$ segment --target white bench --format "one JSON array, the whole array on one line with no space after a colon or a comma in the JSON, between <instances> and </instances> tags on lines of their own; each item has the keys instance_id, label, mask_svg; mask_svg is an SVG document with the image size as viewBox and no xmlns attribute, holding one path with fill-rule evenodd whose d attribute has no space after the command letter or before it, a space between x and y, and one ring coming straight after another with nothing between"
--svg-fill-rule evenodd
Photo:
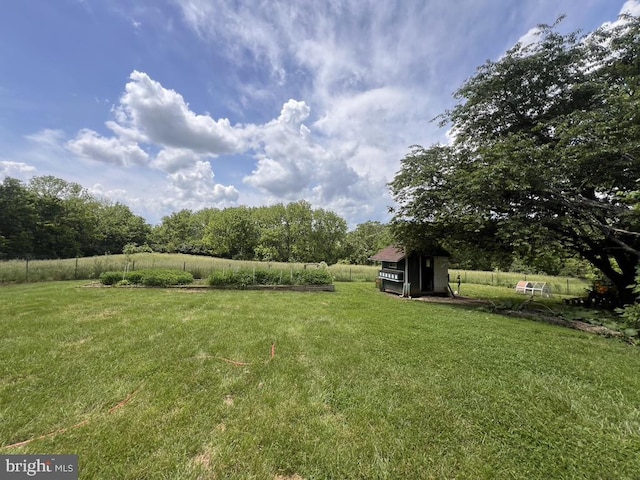
<instances>
[{"instance_id":1,"label":"white bench","mask_svg":"<svg viewBox=\"0 0 640 480\"><path fill-rule=\"evenodd\" d=\"M533 295L538 294L545 297L551 297L551 290L549 286L544 282L519 281L515 288L515 292L517 293Z\"/></svg>"}]
</instances>

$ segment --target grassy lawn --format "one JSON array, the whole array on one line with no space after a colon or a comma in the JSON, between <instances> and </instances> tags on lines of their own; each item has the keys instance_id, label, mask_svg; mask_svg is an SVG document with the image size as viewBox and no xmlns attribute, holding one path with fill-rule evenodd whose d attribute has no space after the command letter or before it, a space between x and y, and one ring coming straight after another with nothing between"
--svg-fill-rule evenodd
<instances>
[{"instance_id":1,"label":"grassy lawn","mask_svg":"<svg viewBox=\"0 0 640 480\"><path fill-rule=\"evenodd\" d=\"M371 283L338 283L334 293L231 291L188 292L169 289L80 288L86 281L3 286L0 292L0 453L78 453L81 479L196 479L201 478L276 479L405 479L409 478L514 479L638 479L640 463L640 349L618 341L535 322L508 318L477 310L400 299L377 292ZM18 448L10 445L34 439Z\"/></svg>"}]
</instances>

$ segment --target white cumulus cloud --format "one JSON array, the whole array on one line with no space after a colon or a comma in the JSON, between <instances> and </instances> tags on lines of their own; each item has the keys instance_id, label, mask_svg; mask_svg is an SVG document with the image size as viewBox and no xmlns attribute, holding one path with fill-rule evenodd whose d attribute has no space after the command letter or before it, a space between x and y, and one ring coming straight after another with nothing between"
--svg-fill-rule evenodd
<instances>
[{"instance_id":1,"label":"white cumulus cloud","mask_svg":"<svg viewBox=\"0 0 640 480\"><path fill-rule=\"evenodd\" d=\"M149 161L149 157L147 153L135 143L127 143L116 137L107 138L90 129L83 129L77 134L76 138L66 143L68 150L76 155L83 158L101 161L110 164L121 166L144 165Z\"/></svg>"},{"instance_id":2,"label":"white cumulus cloud","mask_svg":"<svg viewBox=\"0 0 640 480\"><path fill-rule=\"evenodd\" d=\"M184 168L168 175L169 184L167 192L162 203L176 211L185 208L197 210L215 205L226 205L238 201L239 194L235 187L218 184L214 182L214 175L209 162L197 160L190 168Z\"/></svg>"},{"instance_id":3,"label":"white cumulus cloud","mask_svg":"<svg viewBox=\"0 0 640 480\"><path fill-rule=\"evenodd\" d=\"M10 161L6 161L0 160L0 180L9 177L23 179L28 176L32 175L36 172L36 168L30 165L20 162Z\"/></svg>"},{"instance_id":4,"label":"white cumulus cloud","mask_svg":"<svg viewBox=\"0 0 640 480\"><path fill-rule=\"evenodd\" d=\"M350 190L362 180L358 173L348 165L348 160L353 151L348 149L329 149L316 140L312 130L303 123L310 115L310 109L307 103L291 99L283 105L279 118L264 125L255 127L253 134L254 144L259 145L256 168L243 179L245 183L277 198L290 199L313 197L322 204L351 193Z\"/></svg>"},{"instance_id":5,"label":"white cumulus cloud","mask_svg":"<svg viewBox=\"0 0 640 480\"><path fill-rule=\"evenodd\" d=\"M233 128L227 118L215 120L208 115L201 115L193 112L180 94L171 89L164 88L160 83L151 79L145 72L133 71L125 88L125 92L120 99L120 105L115 110L117 123L108 125L117 135L127 135L160 145L177 148L185 148L200 152L214 155L239 151L243 147L242 128Z\"/></svg>"},{"instance_id":6,"label":"white cumulus cloud","mask_svg":"<svg viewBox=\"0 0 640 480\"><path fill-rule=\"evenodd\" d=\"M191 168L198 162L202 160L201 155L191 150L186 149L166 148L159 152L155 159L150 163L153 167L165 172L172 174L182 170Z\"/></svg>"}]
</instances>

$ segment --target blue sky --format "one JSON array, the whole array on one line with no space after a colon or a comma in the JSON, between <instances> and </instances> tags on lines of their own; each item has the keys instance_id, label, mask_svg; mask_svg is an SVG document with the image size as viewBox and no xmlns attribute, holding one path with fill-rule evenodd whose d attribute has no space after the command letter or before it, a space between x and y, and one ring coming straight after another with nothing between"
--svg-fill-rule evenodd
<instances>
[{"instance_id":1,"label":"blue sky","mask_svg":"<svg viewBox=\"0 0 640 480\"><path fill-rule=\"evenodd\" d=\"M367 220L387 221L387 207L393 203L387 188L410 146L447 142L446 130L429 120L453 105L452 93L488 59L496 60L518 41L528 41L537 24L552 24L562 13L567 15L559 30L589 32L607 22L614 22L622 11L640 15L640 0L397 0L268 0L24 0L6 3L0 16L0 179L9 176L27 181L31 176L52 175L79 183L96 195L123 202L152 223L177 210L240 205L255 206L306 199L316 208L330 209L344 217L352 227Z\"/></svg>"}]
</instances>

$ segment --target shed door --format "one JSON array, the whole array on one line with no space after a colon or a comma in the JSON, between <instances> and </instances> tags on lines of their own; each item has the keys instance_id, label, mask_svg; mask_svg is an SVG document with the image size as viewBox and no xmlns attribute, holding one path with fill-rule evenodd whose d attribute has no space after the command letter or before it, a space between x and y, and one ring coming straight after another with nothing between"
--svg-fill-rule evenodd
<instances>
[{"instance_id":1,"label":"shed door","mask_svg":"<svg viewBox=\"0 0 640 480\"><path fill-rule=\"evenodd\" d=\"M432 292L434 289L434 262L432 257L420 257L421 265L420 275L421 281L421 291L426 292Z\"/></svg>"}]
</instances>

